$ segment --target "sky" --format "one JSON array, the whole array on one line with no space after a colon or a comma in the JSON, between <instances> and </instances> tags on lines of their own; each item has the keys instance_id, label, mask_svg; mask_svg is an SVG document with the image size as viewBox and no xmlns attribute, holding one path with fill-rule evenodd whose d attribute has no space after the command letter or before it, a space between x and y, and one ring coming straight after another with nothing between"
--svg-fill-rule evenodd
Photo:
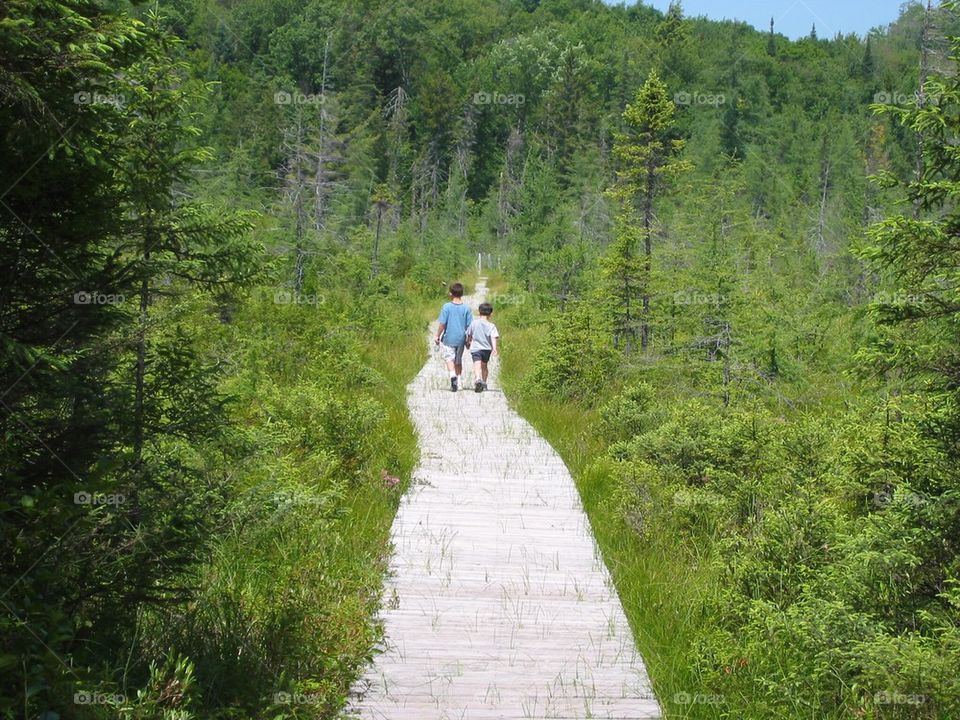
<instances>
[{"instance_id":1,"label":"sky","mask_svg":"<svg viewBox=\"0 0 960 720\"><path fill-rule=\"evenodd\" d=\"M694 17L704 15L712 19L735 19L745 21L761 30L768 30L771 16L775 21L775 31L793 39L808 35L815 22L819 38L831 38L839 32L843 34L854 33L862 35L874 27L888 24L898 18L900 6L905 0L681 0L685 16ZM663 11L668 8L671 0L637 0L643 4L653 6Z\"/></svg>"}]
</instances>

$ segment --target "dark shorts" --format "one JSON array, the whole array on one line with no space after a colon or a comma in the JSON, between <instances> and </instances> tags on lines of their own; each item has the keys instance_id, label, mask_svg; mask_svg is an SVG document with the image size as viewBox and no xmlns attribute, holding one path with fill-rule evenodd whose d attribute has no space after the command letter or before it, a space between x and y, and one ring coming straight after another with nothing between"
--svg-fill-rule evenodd
<instances>
[{"instance_id":1,"label":"dark shorts","mask_svg":"<svg viewBox=\"0 0 960 720\"><path fill-rule=\"evenodd\" d=\"M476 351L471 351L471 355L474 361L480 361L484 363L488 363L491 356L491 350L478 350Z\"/></svg>"}]
</instances>

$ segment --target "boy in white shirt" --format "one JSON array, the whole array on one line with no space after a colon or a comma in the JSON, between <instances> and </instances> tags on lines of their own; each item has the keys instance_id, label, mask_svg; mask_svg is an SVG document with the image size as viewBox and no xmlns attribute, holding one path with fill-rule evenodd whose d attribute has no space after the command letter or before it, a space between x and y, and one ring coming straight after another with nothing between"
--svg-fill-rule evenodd
<instances>
[{"instance_id":1,"label":"boy in white shirt","mask_svg":"<svg viewBox=\"0 0 960 720\"><path fill-rule=\"evenodd\" d=\"M470 351L474 364L475 392L479 393L487 389L488 365L491 356L497 356L499 345L499 333L496 327L490 320L493 310L491 303L483 302L478 308L480 317L471 322L466 332L466 346Z\"/></svg>"}]
</instances>

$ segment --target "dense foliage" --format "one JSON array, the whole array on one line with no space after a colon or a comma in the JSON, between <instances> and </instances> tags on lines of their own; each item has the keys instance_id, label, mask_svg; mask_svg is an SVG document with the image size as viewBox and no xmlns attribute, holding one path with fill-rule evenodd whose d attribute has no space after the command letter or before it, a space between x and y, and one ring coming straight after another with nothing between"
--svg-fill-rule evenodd
<instances>
[{"instance_id":1,"label":"dense foliage","mask_svg":"<svg viewBox=\"0 0 960 720\"><path fill-rule=\"evenodd\" d=\"M667 713L684 717L950 717L960 713L957 308L958 80L947 37L960 33L956 9L907 3L898 21L869 35L793 41L737 23L686 18L678 2L667 12L588 1L172 0L153 8L123 0L11 0L0 7L0 253L7 276L0 293L2 429L0 715L11 718L159 718L334 717L378 636L374 622L392 513L417 454L402 389L422 359L424 307L481 254L510 283L493 296L509 356L516 337L515 396L579 419L592 438L584 472L604 490L597 506L641 563L647 546L679 567L697 557L698 594L663 594L664 608L684 608L689 630L669 650L646 642L639 608L624 599Z\"/></svg>"}]
</instances>

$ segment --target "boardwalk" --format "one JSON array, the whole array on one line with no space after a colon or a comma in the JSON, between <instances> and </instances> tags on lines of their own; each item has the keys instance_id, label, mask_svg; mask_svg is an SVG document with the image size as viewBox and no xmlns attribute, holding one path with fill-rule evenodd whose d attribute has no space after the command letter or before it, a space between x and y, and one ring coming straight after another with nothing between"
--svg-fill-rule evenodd
<instances>
[{"instance_id":1,"label":"boardwalk","mask_svg":"<svg viewBox=\"0 0 960 720\"><path fill-rule=\"evenodd\" d=\"M555 451L520 417L510 409L493 375L490 392L477 394L470 389L453 394L440 359L433 355L409 387L409 406L421 443L421 463L392 527L394 549L382 613L387 646L355 688L350 715L371 720L484 720L488 718L660 718L661 714L617 596L596 547L571 476ZM482 280L471 302L476 305L486 291Z\"/></svg>"}]
</instances>

